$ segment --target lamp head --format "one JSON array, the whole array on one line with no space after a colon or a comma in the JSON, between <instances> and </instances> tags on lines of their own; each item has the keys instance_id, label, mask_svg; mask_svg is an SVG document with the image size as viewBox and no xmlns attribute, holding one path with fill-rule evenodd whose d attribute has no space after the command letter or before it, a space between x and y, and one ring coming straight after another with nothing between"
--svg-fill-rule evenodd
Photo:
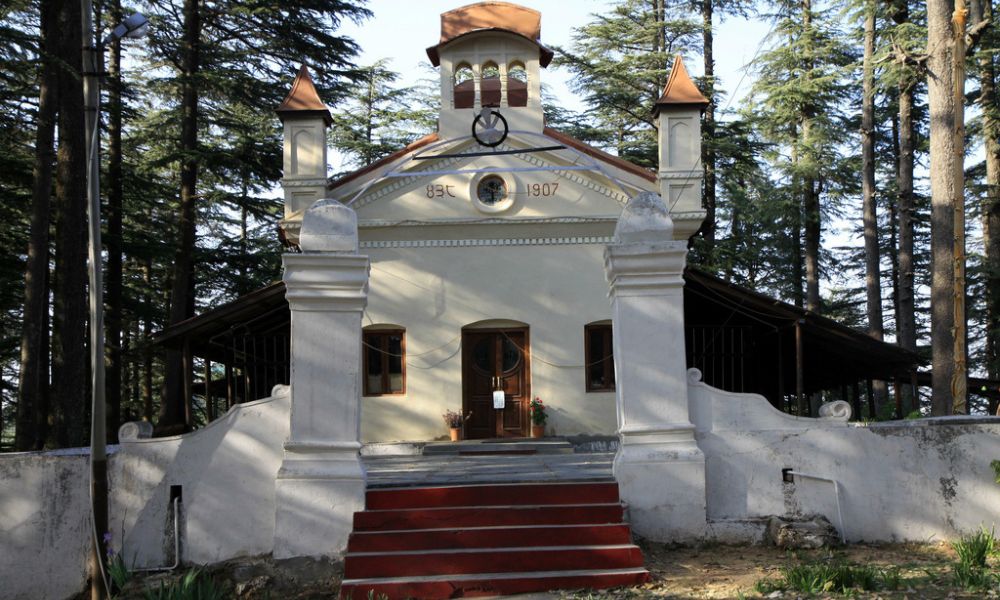
<instances>
[{"instance_id":1,"label":"lamp head","mask_svg":"<svg viewBox=\"0 0 1000 600\"><path fill-rule=\"evenodd\" d=\"M115 27L105 39L105 43L115 40L126 38L134 39L143 37L148 31L148 21L146 17L140 13L135 13L128 17Z\"/></svg>"}]
</instances>

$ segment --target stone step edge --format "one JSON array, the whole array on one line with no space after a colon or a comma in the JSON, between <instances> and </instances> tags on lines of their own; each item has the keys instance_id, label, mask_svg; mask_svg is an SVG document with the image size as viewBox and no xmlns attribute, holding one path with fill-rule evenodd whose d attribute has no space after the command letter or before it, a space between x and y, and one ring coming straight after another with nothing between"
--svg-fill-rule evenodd
<instances>
[{"instance_id":1,"label":"stone step edge","mask_svg":"<svg viewBox=\"0 0 1000 600\"><path fill-rule=\"evenodd\" d=\"M611 545L592 545L546 546L498 547L486 547L435 549L427 549L395 551L359 552L347 552L344 557L345 561L352 557L393 556L398 556L444 554L469 554L487 552L495 553L512 552L548 552L574 550L609 550L640 549L634 544L615 544Z\"/></svg>"},{"instance_id":2,"label":"stone step edge","mask_svg":"<svg viewBox=\"0 0 1000 600\"><path fill-rule=\"evenodd\" d=\"M386 584L475 581L481 579L537 579L563 577L583 577L592 576L648 574L648 569L641 567L633 567L635 568L582 570L518 572L502 573L481 573L452 575L412 576L377 578L344 579L341 583L341 587Z\"/></svg>"},{"instance_id":3,"label":"stone step edge","mask_svg":"<svg viewBox=\"0 0 1000 600\"><path fill-rule=\"evenodd\" d=\"M531 481L513 481L462 483L450 483L438 484L418 482L411 485L395 487L383 487L373 488L380 492L389 491L411 491L416 490L474 488L489 487L541 487L550 488L560 486L579 485L608 484L617 483L614 478L604 478L597 480L591 479L581 480Z\"/></svg>"},{"instance_id":4,"label":"stone step edge","mask_svg":"<svg viewBox=\"0 0 1000 600\"><path fill-rule=\"evenodd\" d=\"M585 528L608 527L618 527L629 526L625 521L617 523L581 524L545 524L511 525L471 526L464 526L436 528L414 529L380 530L371 530L353 531L351 535L359 535L370 536L387 534L412 533L416 534L421 533L455 531L483 531L517 529L556 528ZM397 509L401 510L411 510L409 509Z\"/></svg>"},{"instance_id":5,"label":"stone step edge","mask_svg":"<svg viewBox=\"0 0 1000 600\"><path fill-rule=\"evenodd\" d=\"M550 484L574 483L578 484L585 483L614 483L615 479L604 476L595 476L591 478L581 477L570 479L547 480L538 478L490 479L484 479L475 483L457 484L452 480L434 480L415 482L411 485L404 482L370 483L366 485L366 491L401 490L419 488L456 487L478 485L518 485L552 483Z\"/></svg>"},{"instance_id":6,"label":"stone step edge","mask_svg":"<svg viewBox=\"0 0 1000 600\"><path fill-rule=\"evenodd\" d=\"M435 507L422 507L391 509L367 509L363 511L358 511L354 514L366 513L371 514L381 514L388 513L457 510L508 509L506 510L523 509L556 508L606 507L624 507L625 505L621 502L614 503L592 503L570 504L535 504L513 505L467 505Z\"/></svg>"}]
</instances>

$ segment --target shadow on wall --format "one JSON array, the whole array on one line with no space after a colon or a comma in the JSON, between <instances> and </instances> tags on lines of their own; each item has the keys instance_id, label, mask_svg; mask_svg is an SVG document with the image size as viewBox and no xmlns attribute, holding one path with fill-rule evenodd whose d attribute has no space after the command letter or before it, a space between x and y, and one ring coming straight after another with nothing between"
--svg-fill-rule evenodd
<instances>
[{"instance_id":1,"label":"shadow on wall","mask_svg":"<svg viewBox=\"0 0 1000 600\"><path fill-rule=\"evenodd\" d=\"M173 563L171 488L177 486L182 495L181 514L182 559L196 563L212 563L236 556L269 553L273 545L275 479L283 457L283 445L288 436L290 399L287 386L276 386L270 398L236 405L224 416L198 431L168 438L123 440L120 451L112 458L110 470L111 499L109 520L115 545L123 555L127 565L138 568L159 566Z\"/></svg>"},{"instance_id":2,"label":"shadow on wall","mask_svg":"<svg viewBox=\"0 0 1000 600\"><path fill-rule=\"evenodd\" d=\"M705 454L709 521L719 522L752 520L775 515L790 517L821 514L838 524L832 484L797 477L793 483L782 482L782 467L839 481L845 534L848 541L921 541L950 539L984 526L1000 524L1000 486L995 483L990 461L1000 456L1000 417L926 419L860 424L834 418L818 419L794 417L777 411L762 396L722 392L695 380L690 382L690 403L698 431L698 442Z\"/></svg>"}]
</instances>

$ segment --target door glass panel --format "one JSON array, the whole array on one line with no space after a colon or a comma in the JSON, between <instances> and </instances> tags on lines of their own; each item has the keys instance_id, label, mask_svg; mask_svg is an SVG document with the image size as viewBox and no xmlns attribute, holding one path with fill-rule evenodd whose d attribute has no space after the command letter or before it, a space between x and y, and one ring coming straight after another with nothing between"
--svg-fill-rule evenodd
<instances>
[{"instance_id":1,"label":"door glass panel","mask_svg":"<svg viewBox=\"0 0 1000 600\"><path fill-rule=\"evenodd\" d=\"M492 354L491 349L493 342L492 338L483 338L478 341L473 348L472 352L473 364L477 369L489 375L494 373L491 357Z\"/></svg>"},{"instance_id":2,"label":"door glass panel","mask_svg":"<svg viewBox=\"0 0 1000 600\"><path fill-rule=\"evenodd\" d=\"M505 373L509 372L517 367L520 362L521 354L520 350L510 338L504 336L502 346L502 371Z\"/></svg>"}]
</instances>

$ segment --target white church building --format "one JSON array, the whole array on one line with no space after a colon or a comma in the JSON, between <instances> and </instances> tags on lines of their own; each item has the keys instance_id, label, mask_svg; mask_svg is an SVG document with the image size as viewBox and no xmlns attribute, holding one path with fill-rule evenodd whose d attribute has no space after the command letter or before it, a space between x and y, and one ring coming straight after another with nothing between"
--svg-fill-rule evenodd
<instances>
[{"instance_id":1,"label":"white church building","mask_svg":"<svg viewBox=\"0 0 1000 600\"><path fill-rule=\"evenodd\" d=\"M553 53L542 44L539 12L506 2L481 2L441 14L441 37L426 53L441 74L439 130L348 176L328 181L326 137L331 115L303 68L278 112L284 127L283 281L162 332L156 339L204 362L200 384L190 368L185 383L185 411L203 410L208 424L184 434L153 438L149 422L126 423L109 461L111 540L134 569L255 557L344 559L343 595L436 598L643 583L649 578L633 534L655 543L764 543L768 522L824 516L844 542L948 539L1000 520L1000 490L989 462L1000 457L1000 417L964 417L851 423L862 398L844 379L902 377L916 364L913 356L838 324L686 269L688 240L701 226L700 114L705 101L678 58L653 112L658 123L659 159L655 173L615 157L544 125L540 78ZM90 539L87 453L0 455L0 599L67 598L83 589ZM547 439L568 440L597 436L613 441L601 452L581 447L547 458L530 445L529 403L537 397L548 407ZM839 389L847 399L789 415L787 400L820 389ZM426 449L476 446L506 446L507 453L434 458ZM444 412L466 414L465 442L449 446ZM725 338L704 335L717 325L707 309L725 305ZM392 481L377 478L387 465L399 465Z\"/></svg>"}]
</instances>

